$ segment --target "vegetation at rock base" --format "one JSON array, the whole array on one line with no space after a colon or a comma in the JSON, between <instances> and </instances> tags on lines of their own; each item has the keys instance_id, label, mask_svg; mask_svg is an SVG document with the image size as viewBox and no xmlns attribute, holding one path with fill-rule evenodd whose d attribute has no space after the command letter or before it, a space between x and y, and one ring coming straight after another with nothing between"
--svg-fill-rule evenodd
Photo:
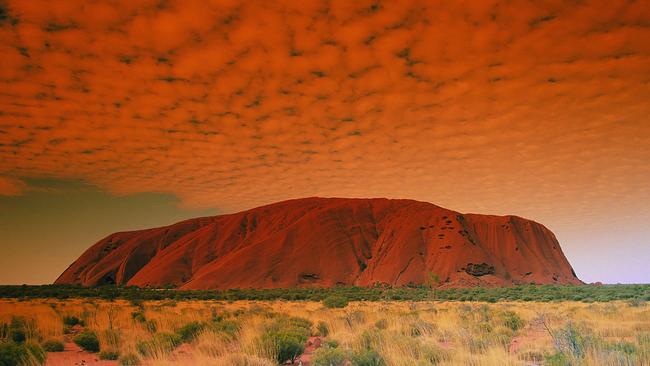
<instances>
[{"instance_id":1,"label":"vegetation at rock base","mask_svg":"<svg viewBox=\"0 0 650 366\"><path fill-rule=\"evenodd\" d=\"M431 301L432 290L429 285L396 287L381 285L370 287L299 288L281 289L242 289L220 290L178 290L167 288L145 288L116 286L86 287L69 285L15 286L2 285L0 289L0 298L18 298L27 299L50 298L62 299L77 298L97 298L110 300L123 299L132 301L165 300L183 301L188 300L252 300L265 301L278 300L301 301L322 301L328 298L342 299L349 301ZM481 302L526 301L546 302L561 301L578 301L588 303L622 300L641 305L650 300L650 285L522 285L513 287L491 288L480 287L452 289L435 289L435 301L474 301ZM140 321L144 318L144 314L139 314L136 309L133 320Z\"/></svg>"}]
</instances>

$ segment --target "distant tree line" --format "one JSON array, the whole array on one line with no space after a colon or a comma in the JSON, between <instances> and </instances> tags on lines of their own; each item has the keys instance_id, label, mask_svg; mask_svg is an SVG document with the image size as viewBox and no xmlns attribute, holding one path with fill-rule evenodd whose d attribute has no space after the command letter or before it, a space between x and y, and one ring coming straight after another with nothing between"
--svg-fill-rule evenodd
<instances>
[{"instance_id":1,"label":"distant tree line","mask_svg":"<svg viewBox=\"0 0 650 366\"><path fill-rule=\"evenodd\" d=\"M457 289L437 289L433 292L431 285L396 287L381 285L370 287L298 288L276 289L187 290L179 290L171 288L142 288L130 286L111 286L87 287L72 285L42 285L38 286L26 285L1 285L0 290L0 298L30 299L39 298L54 298L58 299L79 298L89 298L137 300L222 300L226 301L247 300L260 300L320 301L332 296L350 301L468 301L489 302L512 301L539 301L544 302L561 301L602 302L619 300L630 301L650 301L650 285L525 285L509 287L491 288L480 287Z\"/></svg>"}]
</instances>

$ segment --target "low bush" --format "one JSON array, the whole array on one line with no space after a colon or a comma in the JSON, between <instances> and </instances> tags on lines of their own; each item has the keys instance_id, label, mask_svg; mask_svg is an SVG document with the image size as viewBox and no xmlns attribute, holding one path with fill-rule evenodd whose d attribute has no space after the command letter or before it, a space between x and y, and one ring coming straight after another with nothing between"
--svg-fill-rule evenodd
<instances>
[{"instance_id":1,"label":"low bush","mask_svg":"<svg viewBox=\"0 0 650 366\"><path fill-rule=\"evenodd\" d=\"M643 307L646 305L646 301L644 299L640 299L636 298L635 299L631 299L627 301L627 302L630 307Z\"/></svg>"},{"instance_id":2,"label":"low bush","mask_svg":"<svg viewBox=\"0 0 650 366\"><path fill-rule=\"evenodd\" d=\"M240 330L241 326L238 321L232 320L227 320L220 318L215 318L212 322L207 325L208 329L213 332L223 334L232 339L235 337Z\"/></svg>"},{"instance_id":3,"label":"low bush","mask_svg":"<svg viewBox=\"0 0 650 366\"><path fill-rule=\"evenodd\" d=\"M27 337L27 321L23 318L14 316L11 320L8 329L11 340L17 343L22 343L26 341Z\"/></svg>"},{"instance_id":4,"label":"low bush","mask_svg":"<svg viewBox=\"0 0 650 366\"><path fill-rule=\"evenodd\" d=\"M415 337L431 334L435 330L435 326L428 322L421 320L417 320L409 325L410 336Z\"/></svg>"},{"instance_id":5,"label":"low bush","mask_svg":"<svg viewBox=\"0 0 650 366\"><path fill-rule=\"evenodd\" d=\"M138 310L131 313L131 318L136 322L141 323L145 323L147 319L146 318L143 311L142 310Z\"/></svg>"},{"instance_id":6,"label":"low bush","mask_svg":"<svg viewBox=\"0 0 650 366\"><path fill-rule=\"evenodd\" d=\"M47 352L60 352L64 351L64 344L60 340L54 339L49 339L45 341L42 344L43 349Z\"/></svg>"},{"instance_id":7,"label":"low bush","mask_svg":"<svg viewBox=\"0 0 650 366\"><path fill-rule=\"evenodd\" d=\"M0 345L0 366L14 366L21 365L23 361L27 356L27 352L24 346L13 342L2 342Z\"/></svg>"},{"instance_id":8,"label":"low bush","mask_svg":"<svg viewBox=\"0 0 650 366\"><path fill-rule=\"evenodd\" d=\"M121 366L135 366L140 364L140 361L138 357L134 354L128 354L119 358L118 363Z\"/></svg>"},{"instance_id":9,"label":"low bush","mask_svg":"<svg viewBox=\"0 0 650 366\"><path fill-rule=\"evenodd\" d=\"M32 364L36 363L39 364L44 364L46 357L46 353L40 344L33 342L29 341L23 344L25 348L27 353L27 363Z\"/></svg>"},{"instance_id":10,"label":"low bush","mask_svg":"<svg viewBox=\"0 0 650 366\"><path fill-rule=\"evenodd\" d=\"M377 345L383 343L384 339L384 336L382 332L376 329L371 328L362 332L358 339L358 342L361 348L368 350L373 349Z\"/></svg>"},{"instance_id":11,"label":"low bush","mask_svg":"<svg viewBox=\"0 0 650 366\"><path fill-rule=\"evenodd\" d=\"M302 318L292 317L281 317L268 326L261 338L263 343L268 347L275 350L277 363L283 364L288 361L294 362L304 351L304 345L311 333L311 329L312 325L310 321Z\"/></svg>"},{"instance_id":12,"label":"low bush","mask_svg":"<svg viewBox=\"0 0 650 366\"><path fill-rule=\"evenodd\" d=\"M74 316L65 316L62 318L64 334L72 334L73 332L73 327L84 327L86 322L82 319L78 317Z\"/></svg>"},{"instance_id":13,"label":"low bush","mask_svg":"<svg viewBox=\"0 0 650 366\"><path fill-rule=\"evenodd\" d=\"M71 327L76 325L85 326L85 322L81 319L75 316L64 316L63 319L63 324L66 326Z\"/></svg>"},{"instance_id":14,"label":"low bush","mask_svg":"<svg viewBox=\"0 0 650 366\"><path fill-rule=\"evenodd\" d=\"M608 351L617 352L619 352L627 355L631 355L636 353L637 351L637 346L634 344L630 342L626 342L622 341L624 342L619 342L611 344L607 344L605 347Z\"/></svg>"},{"instance_id":15,"label":"low bush","mask_svg":"<svg viewBox=\"0 0 650 366\"><path fill-rule=\"evenodd\" d=\"M525 323L523 319L519 315L513 311L504 311L501 315L502 323L508 328L515 332L519 330L524 327Z\"/></svg>"},{"instance_id":16,"label":"low bush","mask_svg":"<svg viewBox=\"0 0 650 366\"><path fill-rule=\"evenodd\" d=\"M322 347L315 351L312 358L314 366L340 366L344 365L347 359L346 352L338 348L326 348Z\"/></svg>"},{"instance_id":17,"label":"low bush","mask_svg":"<svg viewBox=\"0 0 650 366\"><path fill-rule=\"evenodd\" d=\"M119 353L115 351L103 351L99 353L99 359L104 360L118 360L119 358Z\"/></svg>"},{"instance_id":18,"label":"low bush","mask_svg":"<svg viewBox=\"0 0 650 366\"><path fill-rule=\"evenodd\" d=\"M356 353L352 354L351 361L353 366L385 366L386 364L384 360L376 351L372 350L366 350Z\"/></svg>"},{"instance_id":19,"label":"low bush","mask_svg":"<svg viewBox=\"0 0 650 366\"><path fill-rule=\"evenodd\" d=\"M12 341L0 343L0 366L8 366L39 365L44 363L46 357L45 352L39 344L31 342L27 342L20 344Z\"/></svg>"},{"instance_id":20,"label":"low bush","mask_svg":"<svg viewBox=\"0 0 650 366\"><path fill-rule=\"evenodd\" d=\"M450 355L448 351L438 346L431 344L425 344L421 349L421 358L425 360L427 365L436 365L450 359Z\"/></svg>"},{"instance_id":21,"label":"low bush","mask_svg":"<svg viewBox=\"0 0 650 366\"><path fill-rule=\"evenodd\" d=\"M149 332L151 333L155 333L156 332L158 328L157 323L156 321L152 319L148 319L143 323L143 327Z\"/></svg>"},{"instance_id":22,"label":"low bush","mask_svg":"<svg viewBox=\"0 0 650 366\"><path fill-rule=\"evenodd\" d=\"M572 366L572 364L568 356L562 353L554 353L556 354L549 355L545 357L545 361L544 365L547 366Z\"/></svg>"},{"instance_id":23,"label":"low bush","mask_svg":"<svg viewBox=\"0 0 650 366\"><path fill-rule=\"evenodd\" d=\"M201 331L205 328L205 325L206 324L194 321L186 324L180 327L176 332L180 338L182 342L187 343L192 342Z\"/></svg>"},{"instance_id":24,"label":"low bush","mask_svg":"<svg viewBox=\"0 0 650 366\"><path fill-rule=\"evenodd\" d=\"M559 364L560 366L564 359L572 361L578 361L583 359L589 346L590 346L592 339L589 335L585 335L585 331L582 331L576 327L573 323L569 322L562 328L554 332L553 333L553 341L557 353L551 357L551 365Z\"/></svg>"},{"instance_id":25,"label":"low bush","mask_svg":"<svg viewBox=\"0 0 650 366\"><path fill-rule=\"evenodd\" d=\"M338 295L331 295L324 298L323 301L324 306L328 308L345 308L348 304L348 299L342 296Z\"/></svg>"},{"instance_id":26,"label":"low bush","mask_svg":"<svg viewBox=\"0 0 650 366\"><path fill-rule=\"evenodd\" d=\"M329 334L329 329L326 323L322 321L320 321L317 326L318 334L323 337L327 337Z\"/></svg>"},{"instance_id":27,"label":"low bush","mask_svg":"<svg viewBox=\"0 0 650 366\"><path fill-rule=\"evenodd\" d=\"M15 330L12 330L10 334L11 334L11 340L17 343L22 343L26 341L26 334L23 329L19 329Z\"/></svg>"},{"instance_id":28,"label":"low bush","mask_svg":"<svg viewBox=\"0 0 650 366\"><path fill-rule=\"evenodd\" d=\"M94 352L99 352L100 349L99 340L95 332L87 330L77 335L73 338L73 342L86 351L96 353Z\"/></svg>"},{"instance_id":29,"label":"low bush","mask_svg":"<svg viewBox=\"0 0 650 366\"><path fill-rule=\"evenodd\" d=\"M9 324L5 323L0 323L0 342L5 341L8 339L10 335Z\"/></svg>"},{"instance_id":30,"label":"low bush","mask_svg":"<svg viewBox=\"0 0 650 366\"><path fill-rule=\"evenodd\" d=\"M333 339L327 339L322 342L322 347L327 348L338 348L339 346L339 342Z\"/></svg>"}]
</instances>

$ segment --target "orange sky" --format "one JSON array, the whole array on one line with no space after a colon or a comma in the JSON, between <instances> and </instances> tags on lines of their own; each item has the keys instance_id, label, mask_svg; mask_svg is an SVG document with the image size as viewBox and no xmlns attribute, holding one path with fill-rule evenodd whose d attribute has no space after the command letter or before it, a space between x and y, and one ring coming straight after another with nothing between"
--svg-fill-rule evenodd
<instances>
[{"instance_id":1,"label":"orange sky","mask_svg":"<svg viewBox=\"0 0 650 366\"><path fill-rule=\"evenodd\" d=\"M650 222L650 1L377 1L68 1L10 1L2 4L0 35L0 195L17 196L29 191L28 178L80 179L117 195L160 191L178 196L183 208L213 208L229 212L279 200L306 196L387 197L420 199L461 211L522 215L574 236L595 226L629 224L636 227Z\"/></svg>"}]
</instances>

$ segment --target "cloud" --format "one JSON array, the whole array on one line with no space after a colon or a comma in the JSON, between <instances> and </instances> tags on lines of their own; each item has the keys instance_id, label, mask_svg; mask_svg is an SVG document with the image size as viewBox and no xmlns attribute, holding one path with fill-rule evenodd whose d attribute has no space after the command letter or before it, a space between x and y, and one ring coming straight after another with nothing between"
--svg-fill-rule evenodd
<instances>
[{"instance_id":1,"label":"cloud","mask_svg":"<svg viewBox=\"0 0 650 366\"><path fill-rule=\"evenodd\" d=\"M223 2L175 1L120 4L106 1L75 3L9 1L6 8L19 22L0 25L3 60L0 70L0 174L11 177L41 176L83 179L120 194L140 192L169 192L179 196L187 207L219 207L231 211L301 195L413 197L466 211L513 213L568 224L596 216L603 220L610 214L599 207L615 207L626 214L645 209L650 199L650 103L649 12L642 2L577 3L404 1L400 2ZM1 192L21 192L15 180L0 180Z\"/></svg>"}]
</instances>

